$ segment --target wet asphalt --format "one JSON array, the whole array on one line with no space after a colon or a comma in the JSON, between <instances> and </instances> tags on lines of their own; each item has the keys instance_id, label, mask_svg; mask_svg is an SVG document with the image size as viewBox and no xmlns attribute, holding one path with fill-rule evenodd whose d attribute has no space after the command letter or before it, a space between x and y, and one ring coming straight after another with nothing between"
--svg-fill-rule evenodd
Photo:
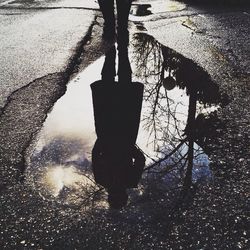
<instances>
[{"instance_id":1,"label":"wet asphalt","mask_svg":"<svg viewBox=\"0 0 250 250\"><path fill-rule=\"evenodd\" d=\"M18 1L9 8L0 7L1 39L1 84L1 107L0 126L1 144L0 148L1 180L1 246L8 249L103 249L247 249L249 242L247 232L247 211L249 207L249 140L250 130L249 97L249 32L250 12L249 7L231 7L191 6L174 2L165 9L156 0L147 16L136 14L136 5L134 14L130 16L131 24L131 34L138 32L145 32L151 35L161 44L173 50L192 61L210 75L213 80L228 98L226 105L219 106L218 115L224 129L218 128L218 135L210 141L206 147L214 177L213 182L194 189L180 206L175 204L175 192L156 187L150 182L151 188L146 188L147 192L139 198L133 198L130 206L122 212L110 211L102 204L89 209L81 205L72 206L38 195L29 181L17 183L16 179L21 179L20 170L24 171L29 162L27 157L34 141L55 102L65 93L67 83L80 72L103 55L105 50L101 41L101 32L102 20L99 12L95 12L96 4L88 0L86 6L78 1L73 3L68 1L47 3L28 1L19 5ZM63 10L57 7L67 6Z\"/></svg>"}]
</instances>

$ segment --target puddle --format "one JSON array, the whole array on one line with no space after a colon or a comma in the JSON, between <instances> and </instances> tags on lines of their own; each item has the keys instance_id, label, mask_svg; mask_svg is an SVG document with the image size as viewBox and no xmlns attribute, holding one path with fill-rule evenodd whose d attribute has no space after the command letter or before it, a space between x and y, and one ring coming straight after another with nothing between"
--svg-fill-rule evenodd
<instances>
[{"instance_id":1,"label":"puddle","mask_svg":"<svg viewBox=\"0 0 250 250\"><path fill-rule=\"evenodd\" d=\"M156 1L158 0L154 1L149 1L145 3L145 2L139 3L141 2L136 2L133 4L132 5L130 14L134 16L147 16L153 14L157 14L165 12L172 12L184 10L186 7L187 6L183 3L177 2L178 1L164 0Z\"/></svg>"},{"instance_id":2,"label":"puddle","mask_svg":"<svg viewBox=\"0 0 250 250\"><path fill-rule=\"evenodd\" d=\"M151 4L142 4L140 5L135 5L131 7L130 15L131 13L131 15L140 16L145 16L153 14L153 13L148 9L152 7Z\"/></svg>"},{"instance_id":3,"label":"puddle","mask_svg":"<svg viewBox=\"0 0 250 250\"><path fill-rule=\"evenodd\" d=\"M168 185L174 185L181 180L190 179L194 182L200 183L212 180L212 174L209 168L209 149L207 145L211 136L216 136L216 127L218 123L216 111L221 101L217 86L205 71L190 60L157 42L153 37L143 33L138 33L133 36L130 48L129 54L133 75L133 80L144 83L144 98L141 117L141 121L137 143L146 156L146 171L144 176L159 177ZM52 198L66 203L79 202L90 192L96 191L97 187L94 183L91 168L91 152L96 139L90 84L101 78L101 72L104 61L104 56L92 64L69 83L66 94L58 100L51 112L48 116L43 128L30 148L30 153L27 159L27 173L28 179L39 193L46 198ZM189 168L191 172L188 176Z\"/></svg>"}]
</instances>

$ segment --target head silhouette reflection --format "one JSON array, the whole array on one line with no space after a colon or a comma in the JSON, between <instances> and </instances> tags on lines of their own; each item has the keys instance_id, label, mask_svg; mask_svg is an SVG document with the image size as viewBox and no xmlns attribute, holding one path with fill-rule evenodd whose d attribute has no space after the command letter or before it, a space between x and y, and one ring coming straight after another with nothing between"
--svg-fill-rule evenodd
<instances>
[{"instance_id":1,"label":"head silhouette reflection","mask_svg":"<svg viewBox=\"0 0 250 250\"><path fill-rule=\"evenodd\" d=\"M128 197L125 189L131 187L136 187L140 179L145 163L145 159L142 153L135 145L139 127L142 102L143 92L143 84L131 81L131 69L129 61L127 49L123 50L119 50L118 59L118 81L115 81L116 69L116 49L114 45L105 55L105 60L102 71L102 80L95 82L91 84L94 111L95 125L97 139L92 152L92 165L95 179L97 183L107 188L109 196L108 200L112 208L120 208L126 204Z\"/></svg>"}]
</instances>

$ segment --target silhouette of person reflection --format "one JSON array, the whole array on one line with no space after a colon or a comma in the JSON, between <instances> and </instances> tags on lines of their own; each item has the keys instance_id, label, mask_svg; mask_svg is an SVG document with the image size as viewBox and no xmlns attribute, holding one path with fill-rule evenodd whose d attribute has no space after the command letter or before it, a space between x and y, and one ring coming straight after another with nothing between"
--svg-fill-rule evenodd
<instances>
[{"instance_id":1,"label":"silhouette of person reflection","mask_svg":"<svg viewBox=\"0 0 250 250\"><path fill-rule=\"evenodd\" d=\"M128 18L132 2L132 0L116 0L117 10L117 28L118 46L123 45L127 46L128 42ZM116 35L116 20L114 10L114 0L98 0L99 5L103 15L104 20L103 37L105 39L110 40L114 40L114 39Z\"/></svg>"},{"instance_id":2,"label":"silhouette of person reflection","mask_svg":"<svg viewBox=\"0 0 250 250\"><path fill-rule=\"evenodd\" d=\"M110 207L118 209L126 205L128 198L126 191L127 188L133 188L137 186L142 174L145 163L145 158L141 151L135 145L139 127L144 85L143 84L131 81L131 69L127 52L119 53L118 74L118 81L115 81L116 69L115 65L116 53L116 49L114 45L106 54L102 72L102 79L91 84L94 112L95 126L97 137L92 153L92 166L96 182L106 188L108 192L108 200Z\"/></svg>"}]
</instances>

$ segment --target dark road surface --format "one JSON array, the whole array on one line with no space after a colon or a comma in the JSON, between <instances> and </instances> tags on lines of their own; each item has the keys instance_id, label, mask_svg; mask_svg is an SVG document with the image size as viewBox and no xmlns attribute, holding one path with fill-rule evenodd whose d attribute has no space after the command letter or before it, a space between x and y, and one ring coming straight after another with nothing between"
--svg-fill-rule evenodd
<instances>
[{"instance_id":1,"label":"dark road surface","mask_svg":"<svg viewBox=\"0 0 250 250\"><path fill-rule=\"evenodd\" d=\"M91 149L95 139L89 84L99 79L105 53L110 46L101 41L102 19L99 12L93 12L97 5L92 1L50 1L13 2L11 9L1 8L1 4L5 2L0 0L0 31L6 35L0 37L1 59L1 80L0 149L1 182L0 205L0 249L7 249L249 249L249 148L250 123L249 104L250 89L249 80L249 7L222 8L189 6L182 3L167 1L166 5L161 1L150 1L152 6L145 6L146 1L135 1L130 16L130 46L129 53L134 79L145 83L144 100L138 144L147 156L147 168L138 189L130 189L128 206L119 211L108 209L106 191L94 184L91 169ZM187 178L185 172L188 159L186 153L191 150L194 156L191 187L187 190L182 186ZM195 133L189 131L191 105L196 106ZM38 6L42 7L55 6L77 6L84 9L58 9L28 10ZM187 147L191 137L195 140L194 148ZM24 179L20 180L20 170L24 172Z\"/></svg>"}]
</instances>

